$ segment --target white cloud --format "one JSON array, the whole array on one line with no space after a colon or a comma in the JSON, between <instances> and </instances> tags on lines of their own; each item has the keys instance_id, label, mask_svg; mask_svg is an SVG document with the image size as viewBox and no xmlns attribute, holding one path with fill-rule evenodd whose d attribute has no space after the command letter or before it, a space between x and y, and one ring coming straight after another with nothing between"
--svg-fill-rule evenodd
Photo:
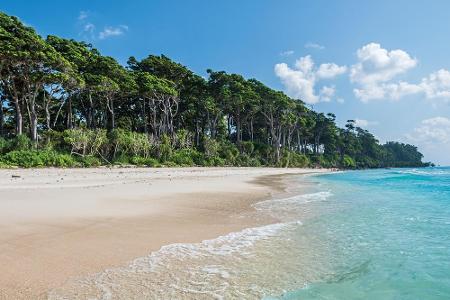
<instances>
[{"instance_id":1,"label":"white cloud","mask_svg":"<svg viewBox=\"0 0 450 300\"><path fill-rule=\"evenodd\" d=\"M423 152L425 159L436 163L440 163L446 165L450 164L450 159L448 155L450 151L450 119L442 116L435 117L423 120L418 127L417 127L410 133L406 135L406 139L410 142L418 146L421 152Z\"/></svg>"},{"instance_id":2,"label":"white cloud","mask_svg":"<svg viewBox=\"0 0 450 300\"><path fill-rule=\"evenodd\" d=\"M331 101L332 97L334 96L336 91L335 86L323 86L320 91L319 96L320 94L321 101L327 102Z\"/></svg>"},{"instance_id":3,"label":"white cloud","mask_svg":"<svg viewBox=\"0 0 450 300\"><path fill-rule=\"evenodd\" d=\"M88 12L84 11L80 11L78 18L78 20L82 21L83 20L87 18L88 16Z\"/></svg>"},{"instance_id":4,"label":"white cloud","mask_svg":"<svg viewBox=\"0 0 450 300\"><path fill-rule=\"evenodd\" d=\"M363 119L355 119L355 126L363 128L366 128L372 126L380 124L376 121L370 121Z\"/></svg>"},{"instance_id":5,"label":"white cloud","mask_svg":"<svg viewBox=\"0 0 450 300\"><path fill-rule=\"evenodd\" d=\"M78 19L77 25L80 26L81 30L80 34L83 38L92 40L101 39L105 39L110 37L123 35L128 30L128 26L124 25L114 26L105 26L102 32L97 32L97 27L91 21L90 13L86 11L80 11L79 15L77 19Z\"/></svg>"},{"instance_id":6,"label":"white cloud","mask_svg":"<svg viewBox=\"0 0 450 300\"><path fill-rule=\"evenodd\" d=\"M346 66L339 66L333 63L324 63L326 64L321 64L319 68L316 73L317 77L326 79L335 77L344 73L348 70Z\"/></svg>"},{"instance_id":7,"label":"white cloud","mask_svg":"<svg viewBox=\"0 0 450 300\"><path fill-rule=\"evenodd\" d=\"M412 134L407 135L408 139L423 144L433 145L446 144L450 144L450 119L443 117L438 116L433 118L423 120L420 126L414 129Z\"/></svg>"},{"instance_id":8,"label":"white cloud","mask_svg":"<svg viewBox=\"0 0 450 300\"><path fill-rule=\"evenodd\" d=\"M318 80L325 79L331 79L345 72L347 67L337 65L332 63L322 64L317 68L315 66L311 56L307 55L297 60L293 68L289 67L286 63L280 63L275 65L274 70L277 77L279 77L286 89L286 93L291 97L300 99L307 103L312 104L322 101L330 101L335 93L335 86L324 86L317 95L315 90L315 86Z\"/></svg>"},{"instance_id":9,"label":"white cloud","mask_svg":"<svg viewBox=\"0 0 450 300\"><path fill-rule=\"evenodd\" d=\"M325 47L319 44L311 42L309 42L304 45L305 48L316 49L321 50L325 49Z\"/></svg>"},{"instance_id":10,"label":"white cloud","mask_svg":"<svg viewBox=\"0 0 450 300\"><path fill-rule=\"evenodd\" d=\"M127 30L128 32L128 26L124 25L122 25L115 27L109 26L105 27L104 30L99 33L99 39L105 39L110 37L123 35Z\"/></svg>"},{"instance_id":11,"label":"white cloud","mask_svg":"<svg viewBox=\"0 0 450 300\"><path fill-rule=\"evenodd\" d=\"M395 77L399 75L404 74L417 65L417 59L413 58L406 52L400 49L388 51L376 43L371 43L364 46L357 51L358 62L350 68L350 80L358 86L353 89L355 96L364 102L377 99L388 99L397 100L408 95L419 94L424 94L425 98L431 100L438 99L446 102L450 102L450 71L441 69L421 79L420 83L411 83L404 81L394 81Z\"/></svg>"},{"instance_id":12,"label":"white cloud","mask_svg":"<svg viewBox=\"0 0 450 300\"><path fill-rule=\"evenodd\" d=\"M294 54L294 51L292 50L287 50L282 52L281 51L280 56L290 56Z\"/></svg>"},{"instance_id":13,"label":"white cloud","mask_svg":"<svg viewBox=\"0 0 450 300\"><path fill-rule=\"evenodd\" d=\"M423 91L428 99L434 99L438 98L442 99L446 101L450 101L450 72L444 69L441 69L431 74L427 77L422 79L421 84L420 82L420 87Z\"/></svg>"},{"instance_id":14,"label":"white cloud","mask_svg":"<svg viewBox=\"0 0 450 300\"><path fill-rule=\"evenodd\" d=\"M392 83L391 80L397 76L405 73L417 65L417 60L411 57L408 53L403 50L398 49L389 51L381 47L381 45L376 43L370 43L357 50L357 54L358 62L350 68L350 81L360 86L354 89L354 93L356 97L365 102L370 100L387 98L398 99L406 95L419 92L421 89L414 85L404 82Z\"/></svg>"},{"instance_id":15,"label":"white cloud","mask_svg":"<svg viewBox=\"0 0 450 300\"><path fill-rule=\"evenodd\" d=\"M363 85L389 81L397 75L404 73L417 65L417 60L413 58L406 52L400 49L388 51L380 46L380 44L374 43L370 43L357 50L358 63L352 66L350 76L352 81Z\"/></svg>"}]
</instances>

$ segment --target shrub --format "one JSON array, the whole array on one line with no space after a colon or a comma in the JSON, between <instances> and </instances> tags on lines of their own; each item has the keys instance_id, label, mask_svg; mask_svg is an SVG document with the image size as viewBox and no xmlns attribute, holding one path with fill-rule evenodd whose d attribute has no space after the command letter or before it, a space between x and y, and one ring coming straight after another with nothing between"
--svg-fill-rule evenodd
<instances>
[{"instance_id":1,"label":"shrub","mask_svg":"<svg viewBox=\"0 0 450 300\"><path fill-rule=\"evenodd\" d=\"M181 149L183 150L178 150L173 152L172 157L171 155L170 160L178 165L185 166L201 165L202 163L203 158L202 154L197 151L193 149Z\"/></svg>"},{"instance_id":2,"label":"shrub","mask_svg":"<svg viewBox=\"0 0 450 300\"><path fill-rule=\"evenodd\" d=\"M286 167L295 167L300 168L309 166L310 164L308 157L303 154L291 151L283 151L283 154L281 160L281 166Z\"/></svg>"},{"instance_id":3,"label":"shrub","mask_svg":"<svg viewBox=\"0 0 450 300\"><path fill-rule=\"evenodd\" d=\"M85 167L98 167L102 165L102 161L98 158L92 155L86 155L86 156L79 158L80 163Z\"/></svg>"},{"instance_id":4,"label":"shrub","mask_svg":"<svg viewBox=\"0 0 450 300\"><path fill-rule=\"evenodd\" d=\"M342 163L343 167L348 168L355 168L356 166L356 164L354 160L350 156L346 155L344 155Z\"/></svg>"},{"instance_id":5,"label":"shrub","mask_svg":"<svg viewBox=\"0 0 450 300\"><path fill-rule=\"evenodd\" d=\"M71 150L66 147L65 148L63 132L55 131L56 130L52 130L48 131L45 131L42 136L41 143L41 148L48 150Z\"/></svg>"},{"instance_id":6,"label":"shrub","mask_svg":"<svg viewBox=\"0 0 450 300\"><path fill-rule=\"evenodd\" d=\"M13 149L16 150L28 150L31 148L32 144L31 139L27 136L22 134L17 136L13 139Z\"/></svg>"},{"instance_id":7,"label":"shrub","mask_svg":"<svg viewBox=\"0 0 450 300\"><path fill-rule=\"evenodd\" d=\"M248 141L244 141L240 143L240 147L242 151L242 153L246 155L251 157L254 152L255 148L255 146L253 142Z\"/></svg>"},{"instance_id":8,"label":"shrub","mask_svg":"<svg viewBox=\"0 0 450 300\"><path fill-rule=\"evenodd\" d=\"M165 162L169 160L172 154L173 149L170 138L168 135L163 135L161 138L160 145L159 143L158 150L158 156L162 162Z\"/></svg>"},{"instance_id":9,"label":"shrub","mask_svg":"<svg viewBox=\"0 0 450 300\"><path fill-rule=\"evenodd\" d=\"M218 141L210 138L211 137L205 136L203 138L203 149L206 157L209 158L217 156L220 148L220 145Z\"/></svg>"},{"instance_id":10,"label":"shrub","mask_svg":"<svg viewBox=\"0 0 450 300\"><path fill-rule=\"evenodd\" d=\"M175 144L176 148L180 149L184 149L191 148L193 143L192 144L193 138L193 134L189 131L185 129L181 129L177 131L175 137Z\"/></svg>"},{"instance_id":11,"label":"shrub","mask_svg":"<svg viewBox=\"0 0 450 300\"><path fill-rule=\"evenodd\" d=\"M79 166L75 159L71 156L67 154L63 154L52 151L21 150L16 150L8 153L3 156L3 162L9 165L13 165L23 167L42 167L46 166L63 167L70 167Z\"/></svg>"},{"instance_id":12,"label":"shrub","mask_svg":"<svg viewBox=\"0 0 450 300\"><path fill-rule=\"evenodd\" d=\"M2 137L0 137L0 154L2 154L7 152L11 149L11 145L12 146L10 141Z\"/></svg>"},{"instance_id":13,"label":"shrub","mask_svg":"<svg viewBox=\"0 0 450 300\"><path fill-rule=\"evenodd\" d=\"M133 156L139 156L148 157L152 149L152 146L147 135L146 134L128 131L121 129L116 129L111 132L110 137L111 142L113 145L114 151L112 156L114 157L118 154L123 154Z\"/></svg>"},{"instance_id":14,"label":"shrub","mask_svg":"<svg viewBox=\"0 0 450 300\"><path fill-rule=\"evenodd\" d=\"M175 162L171 161L166 161L163 166L168 167L178 167L178 166Z\"/></svg>"},{"instance_id":15,"label":"shrub","mask_svg":"<svg viewBox=\"0 0 450 300\"><path fill-rule=\"evenodd\" d=\"M103 153L107 151L108 140L106 130L102 129L91 130L80 128L74 129L65 130L63 134L65 142L71 146L71 154L76 153L83 156L88 155L93 155Z\"/></svg>"},{"instance_id":16,"label":"shrub","mask_svg":"<svg viewBox=\"0 0 450 300\"><path fill-rule=\"evenodd\" d=\"M218 145L219 149L218 148L218 153L221 158L224 159L224 164L234 165L236 160L239 155L239 149L232 143L228 141L224 141Z\"/></svg>"},{"instance_id":17,"label":"shrub","mask_svg":"<svg viewBox=\"0 0 450 300\"><path fill-rule=\"evenodd\" d=\"M160 166L160 164L157 159L152 158L148 158L137 156L135 156L130 159L130 161L131 163L138 166L158 167Z\"/></svg>"}]
</instances>

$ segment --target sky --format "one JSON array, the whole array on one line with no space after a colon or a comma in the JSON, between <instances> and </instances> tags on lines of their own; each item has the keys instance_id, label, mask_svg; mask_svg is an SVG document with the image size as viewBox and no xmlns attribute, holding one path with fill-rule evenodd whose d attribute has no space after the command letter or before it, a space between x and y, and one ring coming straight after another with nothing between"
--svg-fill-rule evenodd
<instances>
[{"instance_id":1,"label":"sky","mask_svg":"<svg viewBox=\"0 0 450 300\"><path fill-rule=\"evenodd\" d=\"M392 0L365 1L287 0L232 0L222 1L200 0L144 0L122 1L108 0L49 1L14 0L0 2L0 11L17 16L26 24L33 27L44 37L50 34L90 42L105 55L112 56L124 65L130 55L140 59L150 54L164 54L185 65L200 75L206 75L207 68L241 74L248 78L255 78L275 89L282 90L292 97L301 99L317 111L336 113L338 124L342 126L350 119L356 120L357 125L370 131L382 142L393 140L415 144L425 156L425 160L450 166L450 42L450 1Z\"/></svg>"}]
</instances>

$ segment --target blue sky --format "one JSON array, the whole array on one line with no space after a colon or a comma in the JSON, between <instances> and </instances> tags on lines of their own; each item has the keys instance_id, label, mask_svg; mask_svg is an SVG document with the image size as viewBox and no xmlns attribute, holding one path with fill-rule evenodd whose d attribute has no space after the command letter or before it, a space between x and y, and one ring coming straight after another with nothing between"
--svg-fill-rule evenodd
<instances>
[{"instance_id":1,"label":"blue sky","mask_svg":"<svg viewBox=\"0 0 450 300\"><path fill-rule=\"evenodd\" d=\"M0 9L9 14L17 16L44 36L50 34L92 42L103 54L113 56L124 64L130 55L142 58L150 54L165 54L204 76L207 68L242 74L250 78L256 78L272 87L309 102L316 110L335 113L341 126L348 119L358 119L358 123L372 132L382 141L397 140L417 144L427 159L450 166L450 44L447 40L450 35L450 1L369 1L232 0L222 1L201 0L127 1L86 0L70 1L37 1L15 0L0 2Z\"/></svg>"}]
</instances>

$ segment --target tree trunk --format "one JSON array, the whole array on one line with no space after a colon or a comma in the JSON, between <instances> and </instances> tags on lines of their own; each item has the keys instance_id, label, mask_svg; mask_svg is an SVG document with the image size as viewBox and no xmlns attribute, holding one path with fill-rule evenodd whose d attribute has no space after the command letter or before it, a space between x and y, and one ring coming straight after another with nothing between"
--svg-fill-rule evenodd
<instances>
[{"instance_id":1,"label":"tree trunk","mask_svg":"<svg viewBox=\"0 0 450 300\"><path fill-rule=\"evenodd\" d=\"M67 129L73 129L73 124L72 107L72 97L69 97L67 105L67 121L66 125Z\"/></svg>"},{"instance_id":2,"label":"tree trunk","mask_svg":"<svg viewBox=\"0 0 450 300\"><path fill-rule=\"evenodd\" d=\"M21 107L19 100L16 96L14 99L16 118L16 125L15 127L16 135L19 135L23 134L23 119Z\"/></svg>"},{"instance_id":3,"label":"tree trunk","mask_svg":"<svg viewBox=\"0 0 450 300\"><path fill-rule=\"evenodd\" d=\"M3 104L3 98L0 98L0 137L4 135L4 121Z\"/></svg>"}]
</instances>

